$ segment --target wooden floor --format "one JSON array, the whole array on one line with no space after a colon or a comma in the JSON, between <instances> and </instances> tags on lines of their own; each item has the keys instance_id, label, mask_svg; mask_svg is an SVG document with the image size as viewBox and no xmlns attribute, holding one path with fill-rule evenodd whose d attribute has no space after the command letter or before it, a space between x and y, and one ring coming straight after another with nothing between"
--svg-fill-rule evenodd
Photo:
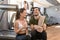
<instances>
[{"instance_id":1,"label":"wooden floor","mask_svg":"<svg viewBox=\"0 0 60 40\"><path fill-rule=\"evenodd\" d=\"M47 30L47 38L48 36L47 40L60 40L60 28L55 28L55 26L51 26L53 27L48 27Z\"/></svg>"}]
</instances>

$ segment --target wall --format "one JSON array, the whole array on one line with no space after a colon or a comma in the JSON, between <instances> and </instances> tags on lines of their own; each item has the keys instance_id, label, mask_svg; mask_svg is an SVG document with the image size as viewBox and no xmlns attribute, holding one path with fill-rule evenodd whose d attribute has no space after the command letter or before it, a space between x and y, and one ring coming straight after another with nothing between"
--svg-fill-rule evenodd
<instances>
[{"instance_id":1,"label":"wall","mask_svg":"<svg viewBox=\"0 0 60 40\"><path fill-rule=\"evenodd\" d=\"M9 13L5 12L2 19L0 23L0 30L8 30L8 24L7 26L8 22L8 14ZM1 4L8 4L8 0L4 0ZM1 12L0 11L0 13L1 13ZM0 17L1 17L1 16L0 15Z\"/></svg>"},{"instance_id":2,"label":"wall","mask_svg":"<svg viewBox=\"0 0 60 40\"><path fill-rule=\"evenodd\" d=\"M60 22L60 6L53 6L55 7L50 7L46 9L46 13L47 13L49 17L52 16L56 18L59 24Z\"/></svg>"}]
</instances>

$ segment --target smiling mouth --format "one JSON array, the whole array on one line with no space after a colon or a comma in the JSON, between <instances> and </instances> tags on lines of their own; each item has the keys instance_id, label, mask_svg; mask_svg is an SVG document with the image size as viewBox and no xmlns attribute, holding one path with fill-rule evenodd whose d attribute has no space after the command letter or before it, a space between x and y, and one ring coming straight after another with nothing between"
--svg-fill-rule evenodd
<instances>
[{"instance_id":1,"label":"smiling mouth","mask_svg":"<svg viewBox=\"0 0 60 40\"><path fill-rule=\"evenodd\" d=\"M26 18L27 18L27 16L23 17Z\"/></svg>"},{"instance_id":2,"label":"smiling mouth","mask_svg":"<svg viewBox=\"0 0 60 40\"><path fill-rule=\"evenodd\" d=\"M37 16L39 15L35 15L33 16Z\"/></svg>"}]
</instances>

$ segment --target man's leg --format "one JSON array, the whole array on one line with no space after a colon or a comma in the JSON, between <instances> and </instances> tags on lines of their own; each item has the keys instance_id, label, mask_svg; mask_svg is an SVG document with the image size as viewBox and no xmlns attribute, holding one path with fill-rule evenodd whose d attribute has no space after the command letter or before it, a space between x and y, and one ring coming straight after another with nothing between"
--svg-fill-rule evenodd
<instances>
[{"instance_id":1,"label":"man's leg","mask_svg":"<svg viewBox=\"0 0 60 40\"><path fill-rule=\"evenodd\" d=\"M31 31L31 37L32 35L31 40L36 40L36 31L34 30L35 31Z\"/></svg>"},{"instance_id":2,"label":"man's leg","mask_svg":"<svg viewBox=\"0 0 60 40\"><path fill-rule=\"evenodd\" d=\"M43 40L47 40L47 35L46 31L44 31L41 33L42 37Z\"/></svg>"},{"instance_id":3,"label":"man's leg","mask_svg":"<svg viewBox=\"0 0 60 40\"><path fill-rule=\"evenodd\" d=\"M41 32L37 32L36 35L36 39L42 40L41 39L42 37Z\"/></svg>"}]
</instances>

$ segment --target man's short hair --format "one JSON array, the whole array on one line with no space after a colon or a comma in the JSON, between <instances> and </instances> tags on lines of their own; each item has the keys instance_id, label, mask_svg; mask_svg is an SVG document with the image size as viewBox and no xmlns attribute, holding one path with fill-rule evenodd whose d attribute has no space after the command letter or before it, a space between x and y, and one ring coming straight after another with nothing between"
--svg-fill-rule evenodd
<instances>
[{"instance_id":1,"label":"man's short hair","mask_svg":"<svg viewBox=\"0 0 60 40\"><path fill-rule=\"evenodd\" d=\"M35 8L39 8L38 9L40 12L40 8L38 7L33 7L32 10L33 12Z\"/></svg>"}]
</instances>

